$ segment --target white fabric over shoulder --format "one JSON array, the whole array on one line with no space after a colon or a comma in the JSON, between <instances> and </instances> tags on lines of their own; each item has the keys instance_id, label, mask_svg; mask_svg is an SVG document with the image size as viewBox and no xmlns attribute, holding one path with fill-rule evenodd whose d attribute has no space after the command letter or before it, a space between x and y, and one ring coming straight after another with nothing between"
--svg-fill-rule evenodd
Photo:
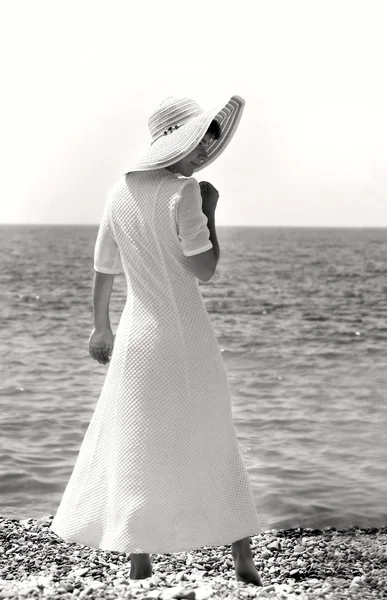
<instances>
[{"instance_id":1,"label":"white fabric over shoulder","mask_svg":"<svg viewBox=\"0 0 387 600\"><path fill-rule=\"evenodd\" d=\"M184 256L190 256L198 254L210 249L214 246L210 240L210 233L208 227L208 220L202 209L202 199L199 184L195 178L191 177L185 181L180 191L181 196L178 202L176 210L176 220L178 235L181 243Z\"/></svg>"},{"instance_id":2,"label":"white fabric over shoulder","mask_svg":"<svg viewBox=\"0 0 387 600\"><path fill-rule=\"evenodd\" d=\"M118 274L123 273L123 269L119 247L118 246L111 226L110 213L110 195L108 195L101 221L95 245L94 254L94 270L101 273L110 274Z\"/></svg>"}]
</instances>

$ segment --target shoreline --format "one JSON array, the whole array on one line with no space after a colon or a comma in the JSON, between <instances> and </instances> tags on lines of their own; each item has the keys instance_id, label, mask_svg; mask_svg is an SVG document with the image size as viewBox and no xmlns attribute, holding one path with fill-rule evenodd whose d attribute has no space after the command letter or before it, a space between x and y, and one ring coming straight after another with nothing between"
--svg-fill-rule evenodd
<instances>
[{"instance_id":1,"label":"shoreline","mask_svg":"<svg viewBox=\"0 0 387 600\"><path fill-rule=\"evenodd\" d=\"M167 600L182 597L201 600L208 598L284 598L305 600L312 598L333 600L350 599L385 598L387 583L387 527L362 529L354 527L347 530L299 528L277 530L271 529L250 538L254 562L263 582L263 588L236 581L230 546L204 547L192 551L169 554L152 554L153 576L143 580L130 580L130 554L126 553L96 549L74 543L67 543L49 529L53 516L20 520L0 516L0 598L21 598L32 597L59 598L66 600L87 596L91 598L143 598Z\"/></svg>"}]
</instances>

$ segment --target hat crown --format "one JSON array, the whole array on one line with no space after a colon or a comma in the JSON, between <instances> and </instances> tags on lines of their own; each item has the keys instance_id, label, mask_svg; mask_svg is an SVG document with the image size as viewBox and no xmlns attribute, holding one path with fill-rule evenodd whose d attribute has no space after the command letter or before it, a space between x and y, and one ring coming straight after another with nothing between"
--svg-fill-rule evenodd
<instances>
[{"instance_id":1,"label":"hat crown","mask_svg":"<svg viewBox=\"0 0 387 600\"><path fill-rule=\"evenodd\" d=\"M174 96L168 96L160 103L151 115L148 121L148 126L152 139L152 143L160 137L169 133L188 122L192 118L204 113L204 111L195 100L189 98Z\"/></svg>"}]
</instances>

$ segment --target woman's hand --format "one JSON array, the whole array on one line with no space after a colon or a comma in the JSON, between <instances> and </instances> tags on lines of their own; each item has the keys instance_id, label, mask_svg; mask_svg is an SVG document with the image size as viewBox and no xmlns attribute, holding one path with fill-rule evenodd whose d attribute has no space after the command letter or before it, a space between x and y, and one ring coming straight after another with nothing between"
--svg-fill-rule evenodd
<instances>
[{"instance_id":1,"label":"woman's hand","mask_svg":"<svg viewBox=\"0 0 387 600\"><path fill-rule=\"evenodd\" d=\"M97 361L101 364L106 364L110 362L110 358L114 345L115 337L110 327L102 330L100 329L93 328L89 340L89 353L92 358Z\"/></svg>"},{"instance_id":2,"label":"woman's hand","mask_svg":"<svg viewBox=\"0 0 387 600\"><path fill-rule=\"evenodd\" d=\"M215 212L219 196L218 190L210 183L206 181L199 182L202 199L202 210L205 215L214 214Z\"/></svg>"}]
</instances>

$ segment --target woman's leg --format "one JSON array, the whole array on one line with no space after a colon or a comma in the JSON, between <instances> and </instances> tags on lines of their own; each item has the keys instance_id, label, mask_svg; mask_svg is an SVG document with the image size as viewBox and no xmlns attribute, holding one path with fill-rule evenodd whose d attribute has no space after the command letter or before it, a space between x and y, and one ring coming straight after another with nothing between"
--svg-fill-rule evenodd
<instances>
[{"instance_id":1,"label":"woman's leg","mask_svg":"<svg viewBox=\"0 0 387 600\"><path fill-rule=\"evenodd\" d=\"M250 546L250 537L247 537L232 543L232 554L234 558L243 558L247 559L252 558L252 554Z\"/></svg>"},{"instance_id":2,"label":"woman's leg","mask_svg":"<svg viewBox=\"0 0 387 600\"><path fill-rule=\"evenodd\" d=\"M130 579L144 579L152 576L152 565L149 553L131 553L130 556L131 566L130 575Z\"/></svg>"}]
</instances>

